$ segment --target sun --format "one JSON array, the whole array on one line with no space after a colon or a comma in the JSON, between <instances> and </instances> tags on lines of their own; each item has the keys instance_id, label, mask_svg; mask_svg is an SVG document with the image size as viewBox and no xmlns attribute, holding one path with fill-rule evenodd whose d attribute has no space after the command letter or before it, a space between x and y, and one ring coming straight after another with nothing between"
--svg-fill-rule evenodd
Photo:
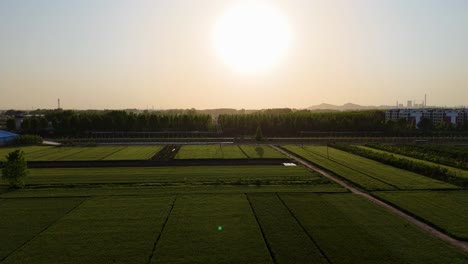
<instances>
[{"instance_id":1,"label":"sun","mask_svg":"<svg viewBox=\"0 0 468 264\"><path fill-rule=\"evenodd\" d=\"M255 73L267 71L273 67L283 59L287 53L291 40L291 33L287 17L278 9L271 5L261 2L254 3L250 2L243 2L229 8L220 16L216 22L213 33L213 40L215 49L218 56L228 65L237 72L246 73Z\"/></svg>"}]
</instances>

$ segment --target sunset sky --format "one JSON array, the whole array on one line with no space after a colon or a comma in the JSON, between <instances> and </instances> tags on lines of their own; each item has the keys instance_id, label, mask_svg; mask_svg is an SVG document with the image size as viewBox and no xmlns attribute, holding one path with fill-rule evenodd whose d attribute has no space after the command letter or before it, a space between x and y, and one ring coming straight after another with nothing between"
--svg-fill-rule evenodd
<instances>
[{"instance_id":1,"label":"sunset sky","mask_svg":"<svg viewBox=\"0 0 468 264\"><path fill-rule=\"evenodd\" d=\"M397 100L406 104L406 100L423 100L426 92L428 96L428 105L468 105L468 0L306 0L239 1L217 0L1 0L0 6L0 109L55 108L59 97L65 109L182 108L241 108L252 109L281 107L302 108L321 103L343 104L350 102L365 105L394 105ZM263 33L250 32L248 36L256 41L241 38L250 27ZM249 6L253 1L260 5L260 11L250 12ZM243 11L232 16L226 15L240 5ZM233 49L227 56L220 50ZM228 16L231 22L221 22Z\"/></svg>"}]
</instances>

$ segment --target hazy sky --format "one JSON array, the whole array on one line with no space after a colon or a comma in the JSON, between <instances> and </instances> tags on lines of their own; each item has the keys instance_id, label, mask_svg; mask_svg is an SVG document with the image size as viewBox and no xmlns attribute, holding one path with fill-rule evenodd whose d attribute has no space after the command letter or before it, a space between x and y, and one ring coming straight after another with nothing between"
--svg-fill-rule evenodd
<instances>
[{"instance_id":1,"label":"hazy sky","mask_svg":"<svg viewBox=\"0 0 468 264\"><path fill-rule=\"evenodd\" d=\"M468 105L468 0L320 0L287 0L268 1L286 16L291 30L291 43L286 56L269 71L247 74L234 71L214 52L213 35L215 22L229 6L238 1L208 0L0 0L0 109L19 108L56 108L57 98L61 99L63 108L71 109L134 108L215 108L226 107L239 108L306 107L324 102L338 104L350 102L367 105L395 104L396 100L422 100L427 92L429 105Z\"/></svg>"}]
</instances>

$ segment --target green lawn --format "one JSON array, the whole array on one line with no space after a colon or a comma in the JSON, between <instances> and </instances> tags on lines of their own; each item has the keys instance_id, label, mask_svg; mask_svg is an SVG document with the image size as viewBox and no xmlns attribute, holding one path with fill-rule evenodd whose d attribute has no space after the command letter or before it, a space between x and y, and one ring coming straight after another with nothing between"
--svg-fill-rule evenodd
<instances>
[{"instance_id":1,"label":"green lawn","mask_svg":"<svg viewBox=\"0 0 468 264\"><path fill-rule=\"evenodd\" d=\"M269 146L259 145L239 145L239 146L244 153L249 157L247 158L286 158L286 156Z\"/></svg>"},{"instance_id":2,"label":"green lawn","mask_svg":"<svg viewBox=\"0 0 468 264\"><path fill-rule=\"evenodd\" d=\"M326 195L316 194L280 194L281 197L319 247L332 263L432 263L436 264L443 263L466 263L468 258L459 251L453 248L444 242L430 236L401 218L396 216L362 197L352 194L330 194Z\"/></svg>"},{"instance_id":3,"label":"green lawn","mask_svg":"<svg viewBox=\"0 0 468 264\"><path fill-rule=\"evenodd\" d=\"M169 184L184 183L243 184L286 184L291 183L314 184L330 184L331 182L319 174L310 171L301 166L293 167L278 166L199 166L195 167L191 166L187 167L127 167L121 168L117 167L105 168L65 168L43 169L30 169L30 176L25 179L27 185L91 184L140 183L165 183Z\"/></svg>"},{"instance_id":4,"label":"green lawn","mask_svg":"<svg viewBox=\"0 0 468 264\"><path fill-rule=\"evenodd\" d=\"M464 190L462 191L438 191L440 192L433 191L393 192L374 192L373 194L383 199L388 201L433 225L452 235L468 241L468 191Z\"/></svg>"},{"instance_id":5,"label":"green lawn","mask_svg":"<svg viewBox=\"0 0 468 264\"><path fill-rule=\"evenodd\" d=\"M147 160L151 158L152 157L164 147L162 146L128 146L103 158L103 160Z\"/></svg>"},{"instance_id":6,"label":"green lawn","mask_svg":"<svg viewBox=\"0 0 468 264\"><path fill-rule=\"evenodd\" d=\"M174 158L178 159L228 159L247 158L237 145L183 145Z\"/></svg>"},{"instance_id":7,"label":"green lawn","mask_svg":"<svg viewBox=\"0 0 468 264\"><path fill-rule=\"evenodd\" d=\"M468 171L466 170L461 169L444 165L428 161L415 158L398 154L373 148L364 146L357 146L360 148L378 153L381 153L390 154L398 158L402 158L413 161L421 163L432 166L439 166L443 168L446 168L449 172L458 177L468 179Z\"/></svg>"},{"instance_id":8,"label":"green lawn","mask_svg":"<svg viewBox=\"0 0 468 264\"><path fill-rule=\"evenodd\" d=\"M173 264L190 263L208 264L213 263L259 263L273 263L253 213L244 194L226 195L222 194L216 195L208 195L178 196L176 203L165 227L160 240L156 247L151 263Z\"/></svg>"},{"instance_id":9,"label":"green lawn","mask_svg":"<svg viewBox=\"0 0 468 264\"><path fill-rule=\"evenodd\" d=\"M456 186L411 172L400 169L387 165L365 158L332 148L328 148L325 146L307 146L303 148L296 146L286 146L285 148L297 154L322 167L335 173L340 176L349 180L366 189L371 190L422 189L456 189Z\"/></svg>"}]
</instances>

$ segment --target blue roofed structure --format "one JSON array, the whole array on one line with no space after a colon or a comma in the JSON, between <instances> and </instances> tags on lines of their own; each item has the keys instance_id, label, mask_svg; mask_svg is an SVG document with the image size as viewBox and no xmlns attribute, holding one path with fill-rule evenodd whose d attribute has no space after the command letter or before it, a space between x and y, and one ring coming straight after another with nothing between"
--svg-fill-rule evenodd
<instances>
[{"instance_id":1,"label":"blue roofed structure","mask_svg":"<svg viewBox=\"0 0 468 264\"><path fill-rule=\"evenodd\" d=\"M0 131L0 145L4 145L18 137L19 137L19 135L9 132L1 130Z\"/></svg>"}]
</instances>

